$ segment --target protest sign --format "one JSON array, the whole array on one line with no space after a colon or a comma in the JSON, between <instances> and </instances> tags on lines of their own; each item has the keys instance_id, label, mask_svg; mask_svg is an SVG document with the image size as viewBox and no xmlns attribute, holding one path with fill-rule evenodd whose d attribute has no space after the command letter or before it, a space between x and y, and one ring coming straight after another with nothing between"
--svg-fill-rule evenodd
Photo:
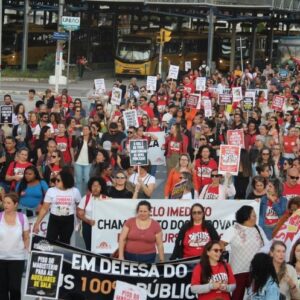
<instances>
[{"instance_id":1,"label":"protest sign","mask_svg":"<svg viewBox=\"0 0 300 300\"><path fill-rule=\"evenodd\" d=\"M170 65L169 70L168 78L172 79L177 80L179 72L179 66L174 65Z\"/></svg>"},{"instance_id":2,"label":"protest sign","mask_svg":"<svg viewBox=\"0 0 300 300\"><path fill-rule=\"evenodd\" d=\"M112 89L111 104L116 105L120 105L122 97L122 90L119 88L115 87Z\"/></svg>"},{"instance_id":3,"label":"protest sign","mask_svg":"<svg viewBox=\"0 0 300 300\"><path fill-rule=\"evenodd\" d=\"M185 61L185 71L187 72L192 68L191 61Z\"/></svg>"},{"instance_id":4,"label":"protest sign","mask_svg":"<svg viewBox=\"0 0 300 300\"><path fill-rule=\"evenodd\" d=\"M272 109L276 111L282 111L285 100L285 97L283 96L275 95L273 96L272 105Z\"/></svg>"},{"instance_id":5,"label":"protest sign","mask_svg":"<svg viewBox=\"0 0 300 300\"><path fill-rule=\"evenodd\" d=\"M63 254L32 251L30 258L30 262L28 265L26 275L26 284L25 295L33 297L41 297L51 299L58 299L59 285L60 276L62 271L63 258Z\"/></svg>"},{"instance_id":6,"label":"protest sign","mask_svg":"<svg viewBox=\"0 0 300 300\"><path fill-rule=\"evenodd\" d=\"M167 300L174 299L181 300L196 299L190 288L192 271L196 263L199 263L199 258L194 258L157 264L148 264L110 258L102 255L97 255L87 251L61 243L53 241L34 235L32 242L32 250L42 252L47 250L56 253L64 253L61 285L59 291L59 299L76 299L99 300L113 300L116 285L116 281L120 281L135 285L147 290L147 299L156 300ZM123 202L129 202L133 201L136 207L137 201L130 199L123 199ZM112 206L110 210L117 211ZM191 207L192 202L188 203Z\"/></svg>"},{"instance_id":7,"label":"protest sign","mask_svg":"<svg viewBox=\"0 0 300 300\"><path fill-rule=\"evenodd\" d=\"M232 94L218 94L218 101L219 105L224 105L231 104L232 102Z\"/></svg>"},{"instance_id":8,"label":"protest sign","mask_svg":"<svg viewBox=\"0 0 300 300\"><path fill-rule=\"evenodd\" d=\"M156 91L157 87L157 77L155 76L147 76L147 81L146 85L147 91Z\"/></svg>"},{"instance_id":9,"label":"protest sign","mask_svg":"<svg viewBox=\"0 0 300 300\"><path fill-rule=\"evenodd\" d=\"M157 138L156 140L152 139L151 140L148 145L148 158L151 163L151 165L164 165L166 164L165 157L165 150L163 150L163 146L165 143L165 132L161 131L162 132L149 132L150 134L155 136Z\"/></svg>"},{"instance_id":10,"label":"protest sign","mask_svg":"<svg viewBox=\"0 0 300 300\"><path fill-rule=\"evenodd\" d=\"M94 79L95 91L99 93L105 93L106 90L105 85L105 80L103 79Z\"/></svg>"},{"instance_id":11,"label":"protest sign","mask_svg":"<svg viewBox=\"0 0 300 300\"><path fill-rule=\"evenodd\" d=\"M199 91L205 91L206 89L206 77L197 77L196 80L196 90Z\"/></svg>"},{"instance_id":12,"label":"protest sign","mask_svg":"<svg viewBox=\"0 0 300 300\"><path fill-rule=\"evenodd\" d=\"M241 146L243 148L245 148L244 133L243 129L238 129L234 130L227 130L227 143L228 145L232 145Z\"/></svg>"},{"instance_id":13,"label":"protest sign","mask_svg":"<svg viewBox=\"0 0 300 300\"><path fill-rule=\"evenodd\" d=\"M219 174L221 174L226 175L224 174L229 173L234 176L238 175L239 170L240 154L241 148L240 146L230 145L220 145L220 156L218 170Z\"/></svg>"},{"instance_id":14,"label":"protest sign","mask_svg":"<svg viewBox=\"0 0 300 300\"><path fill-rule=\"evenodd\" d=\"M108 201L95 201L95 205L93 211L93 218L96 224L92 229L92 251L96 253L113 253L118 247L118 237L126 220L135 216L135 209L139 200L133 200L127 201L123 199L112 199ZM171 200L167 201L164 199L149 199L152 207L151 213L151 217L160 223L163 233L163 240L165 253L172 253L174 248L174 244L178 233L183 224L190 219L191 207L197 200ZM235 223L235 213L242 205L250 205L254 207L257 214L259 210L259 203L254 200L252 201L247 200L233 201L228 206L228 200L201 200L199 201L205 208L205 218L211 221L214 227L220 235L224 233L224 231Z\"/></svg>"},{"instance_id":15,"label":"protest sign","mask_svg":"<svg viewBox=\"0 0 300 300\"><path fill-rule=\"evenodd\" d=\"M242 90L241 87L233 87L232 90L232 96L233 102L240 102L243 98L242 94Z\"/></svg>"},{"instance_id":16,"label":"protest sign","mask_svg":"<svg viewBox=\"0 0 300 300\"><path fill-rule=\"evenodd\" d=\"M5 123L10 124L12 123L13 111L13 106L11 105L1 105L0 108L0 123L3 124Z\"/></svg>"},{"instance_id":17,"label":"protest sign","mask_svg":"<svg viewBox=\"0 0 300 300\"><path fill-rule=\"evenodd\" d=\"M186 107L193 108L197 108L200 96L199 94L189 94L186 100Z\"/></svg>"},{"instance_id":18,"label":"protest sign","mask_svg":"<svg viewBox=\"0 0 300 300\"><path fill-rule=\"evenodd\" d=\"M183 195L185 188L186 188L187 180L183 180L178 183L176 184L175 185L172 191L171 196L170 198L173 199L181 199Z\"/></svg>"},{"instance_id":19,"label":"protest sign","mask_svg":"<svg viewBox=\"0 0 300 300\"><path fill-rule=\"evenodd\" d=\"M122 112L125 126L125 128L127 131L130 126L135 126L133 127L138 128L139 126L137 111L138 110L132 109L134 110L126 110Z\"/></svg>"},{"instance_id":20,"label":"protest sign","mask_svg":"<svg viewBox=\"0 0 300 300\"><path fill-rule=\"evenodd\" d=\"M295 241L297 241L300 237L300 233L299 228L300 230L300 209L297 209L287 220L281 227L273 239L282 241L287 247L287 255L289 256L291 248ZM289 257L286 258L289 259Z\"/></svg>"},{"instance_id":21,"label":"protest sign","mask_svg":"<svg viewBox=\"0 0 300 300\"><path fill-rule=\"evenodd\" d=\"M147 290L135 285L129 284L125 282L117 280L116 282L116 286L113 300L147 300Z\"/></svg>"},{"instance_id":22,"label":"protest sign","mask_svg":"<svg viewBox=\"0 0 300 300\"><path fill-rule=\"evenodd\" d=\"M148 140L145 140L141 139L139 140L131 140L129 141L130 151L130 165L133 166L148 165Z\"/></svg>"},{"instance_id":23,"label":"protest sign","mask_svg":"<svg viewBox=\"0 0 300 300\"><path fill-rule=\"evenodd\" d=\"M202 99L203 104L204 108L204 112L205 116L206 117L208 118L212 116L212 109L211 100L209 99Z\"/></svg>"},{"instance_id":24,"label":"protest sign","mask_svg":"<svg viewBox=\"0 0 300 300\"><path fill-rule=\"evenodd\" d=\"M246 111L252 111L254 106L253 99L252 97L244 97L243 100L243 110Z\"/></svg>"}]
</instances>

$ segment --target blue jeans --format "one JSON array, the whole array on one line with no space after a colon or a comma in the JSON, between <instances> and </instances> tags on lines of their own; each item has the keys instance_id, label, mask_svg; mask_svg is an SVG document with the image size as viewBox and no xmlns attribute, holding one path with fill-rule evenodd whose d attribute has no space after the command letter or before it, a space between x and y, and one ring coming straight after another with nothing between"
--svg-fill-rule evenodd
<instances>
[{"instance_id":1,"label":"blue jeans","mask_svg":"<svg viewBox=\"0 0 300 300\"><path fill-rule=\"evenodd\" d=\"M86 194L88 179L89 181L89 176L91 165L82 165L75 163L75 178L76 186L79 190L82 196Z\"/></svg>"},{"instance_id":2,"label":"blue jeans","mask_svg":"<svg viewBox=\"0 0 300 300\"><path fill-rule=\"evenodd\" d=\"M156 253L146 254L138 254L130 253L125 251L124 256L125 259L131 261L133 261L141 263L155 263Z\"/></svg>"},{"instance_id":3,"label":"blue jeans","mask_svg":"<svg viewBox=\"0 0 300 300\"><path fill-rule=\"evenodd\" d=\"M155 177L157 169L157 165L151 165L150 171L150 175L154 176Z\"/></svg>"}]
</instances>

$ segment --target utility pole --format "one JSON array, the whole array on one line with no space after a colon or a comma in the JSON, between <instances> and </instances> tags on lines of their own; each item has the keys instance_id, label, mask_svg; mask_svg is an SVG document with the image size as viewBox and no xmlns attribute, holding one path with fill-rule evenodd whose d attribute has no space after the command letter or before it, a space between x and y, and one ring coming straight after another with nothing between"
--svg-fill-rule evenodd
<instances>
[{"instance_id":1,"label":"utility pole","mask_svg":"<svg viewBox=\"0 0 300 300\"><path fill-rule=\"evenodd\" d=\"M2 19L3 13L3 5L2 0L0 0L0 82L1 84L2 70L2 29L3 17Z\"/></svg>"},{"instance_id":2,"label":"utility pole","mask_svg":"<svg viewBox=\"0 0 300 300\"><path fill-rule=\"evenodd\" d=\"M29 24L28 20L29 10L29 0L24 0L24 9L23 28L24 29L23 36L23 42L22 61L22 71L26 71L27 70L27 66L28 48L28 30ZM2 9L1 12L2 14Z\"/></svg>"},{"instance_id":3,"label":"utility pole","mask_svg":"<svg viewBox=\"0 0 300 300\"><path fill-rule=\"evenodd\" d=\"M209 69L209 75L211 74L212 66L213 47L214 33L214 27L215 19L213 7L211 7L209 11L208 20L209 25L208 32L208 47L207 58L207 62Z\"/></svg>"}]
</instances>

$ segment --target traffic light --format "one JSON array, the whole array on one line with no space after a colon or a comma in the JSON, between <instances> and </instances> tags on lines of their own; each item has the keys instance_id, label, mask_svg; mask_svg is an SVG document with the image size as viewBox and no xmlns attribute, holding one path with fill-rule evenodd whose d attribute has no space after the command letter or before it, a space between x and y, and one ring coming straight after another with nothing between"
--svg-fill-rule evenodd
<instances>
[{"instance_id":1,"label":"traffic light","mask_svg":"<svg viewBox=\"0 0 300 300\"><path fill-rule=\"evenodd\" d=\"M170 41L172 37L171 38L172 31L165 29L160 29L160 40L162 43L167 42L169 42Z\"/></svg>"}]
</instances>

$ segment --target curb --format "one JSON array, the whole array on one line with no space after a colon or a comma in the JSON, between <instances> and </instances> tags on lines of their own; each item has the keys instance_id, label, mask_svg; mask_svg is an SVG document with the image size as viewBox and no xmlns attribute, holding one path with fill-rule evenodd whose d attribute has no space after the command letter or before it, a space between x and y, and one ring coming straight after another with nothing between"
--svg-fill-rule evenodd
<instances>
[{"instance_id":1,"label":"curb","mask_svg":"<svg viewBox=\"0 0 300 300\"><path fill-rule=\"evenodd\" d=\"M31 82L44 83L48 83L49 78L30 78L10 77L1 77L1 81L4 82ZM68 81L70 82L68 83L76 83L79 81L72 79Z\"/></svg>"}]
</instances>

